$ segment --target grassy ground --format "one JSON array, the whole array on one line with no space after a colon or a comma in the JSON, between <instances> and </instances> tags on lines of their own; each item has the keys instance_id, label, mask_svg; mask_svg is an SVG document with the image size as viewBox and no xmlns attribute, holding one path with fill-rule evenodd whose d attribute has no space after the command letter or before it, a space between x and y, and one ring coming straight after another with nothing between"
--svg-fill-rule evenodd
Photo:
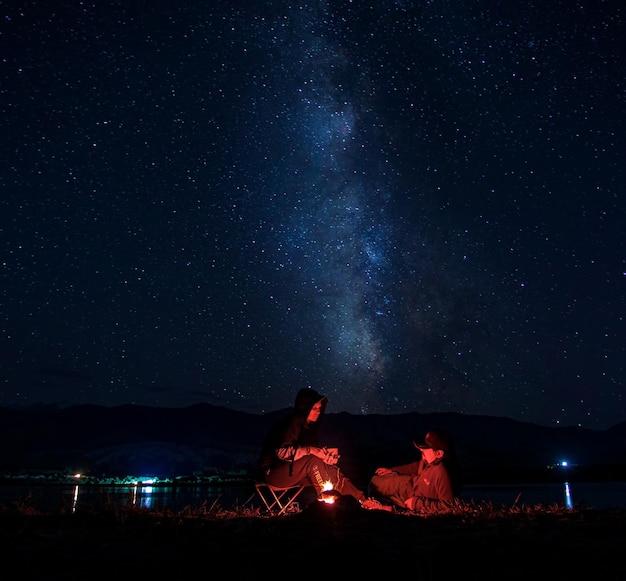
<instances>
[{"instance_id":1,"label":"grassy ground","mask_svg":"<svg viewBox=\"0 0 626 581\"><path fill-rule=\"evenodd\" d=\"M42 514L28 506L0 507L0 535L5 571L14 571L13 578L50 580L137 579L148 575L171 580L187 580L196 578L263 579L274 576L297 580L333 578L338 575L368 579L379 576L406 575L411 581L451 579L478 580L555 579L583 578L626 581L626 510L565 509L557 506L497 508L487 504L460 507L446 515L424 517L402 513L365 510L348 502L331 505L315 502L299 512L280 517L263 515L256 507L227 510L214 506L174 513L116 506L56 514Z\"/></svg>"}]
</instances>

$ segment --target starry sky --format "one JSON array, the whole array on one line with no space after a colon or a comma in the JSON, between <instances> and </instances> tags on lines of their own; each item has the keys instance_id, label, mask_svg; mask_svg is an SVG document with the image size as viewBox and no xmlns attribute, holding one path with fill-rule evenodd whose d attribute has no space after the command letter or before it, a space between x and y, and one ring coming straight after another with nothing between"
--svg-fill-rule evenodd
<instances>
[{"instance_id":1,"label":"starry sky","mask_svg":"<svg viewBox=\"0 0 626 581\"><path fill-rule=\"evenodd\" d=\"M205 402L259 414L292 405L296 390L309 385L330 397L328 413L377 414L448 412L502 416L533 423L605 429L626 419L624 376L626 356L625 121L624 7L621 1L382 0L125 2L29 0L0 3L0 107L2 118L0 169L1 307L0 406L99 404L179 407Z\"/></svg>"}]
</instances>

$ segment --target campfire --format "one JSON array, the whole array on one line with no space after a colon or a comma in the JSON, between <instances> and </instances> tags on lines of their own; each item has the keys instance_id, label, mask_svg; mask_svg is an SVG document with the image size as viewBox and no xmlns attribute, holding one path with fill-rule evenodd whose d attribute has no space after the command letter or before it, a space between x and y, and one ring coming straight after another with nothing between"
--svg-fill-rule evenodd
<instances>
[{"instance_id":1,"label":"campfire","mask_svg":"<svg viewBox=\"0 0 626 581\"><path fill-rule=\"evenodd\" d=\"M340 495L339 491L334 490L332 482L328 481L323 484L323 489L318 498L318 501L323 502L327 504L334 504L337 499Z\"/></svg>"}]
</instances>

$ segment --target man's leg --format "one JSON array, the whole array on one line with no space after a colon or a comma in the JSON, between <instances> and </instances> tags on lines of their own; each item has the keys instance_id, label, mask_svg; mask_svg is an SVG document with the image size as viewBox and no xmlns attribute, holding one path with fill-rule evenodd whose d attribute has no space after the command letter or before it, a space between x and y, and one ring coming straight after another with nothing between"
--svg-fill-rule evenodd
<instances>
[{"instance_id":1,"label":"man's leg","mask_svg":"<svg viewBox=\"0 0 626 581\"><path fill-rule=\"evenodd\" d=\"M412 476L404 475L389 474L384 476L374 475L370 481L368 487L368 495L383 501L389 502L401 508L406 508L404 501L407 497L407 490L410 490L412 480Z\"/></svg>"}]
</instances>

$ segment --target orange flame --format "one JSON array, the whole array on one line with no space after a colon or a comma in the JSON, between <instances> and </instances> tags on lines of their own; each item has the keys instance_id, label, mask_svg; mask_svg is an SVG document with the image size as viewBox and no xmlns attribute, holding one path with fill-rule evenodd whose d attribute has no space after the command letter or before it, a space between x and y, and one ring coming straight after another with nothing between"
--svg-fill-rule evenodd
<instances>
[{"instance_id":1,"label":"orange flame","mask_svg":"<svg viewBox=\"0 0 626 581\"><path fill-rule=\"evenodd\" d=\"M322 484L322 492L319 497L318 501L324 502L328 504L333 504L336 499L334 492L330 492L334 489L332 482L327 481Z\"/></svg>"}]
</instances>

